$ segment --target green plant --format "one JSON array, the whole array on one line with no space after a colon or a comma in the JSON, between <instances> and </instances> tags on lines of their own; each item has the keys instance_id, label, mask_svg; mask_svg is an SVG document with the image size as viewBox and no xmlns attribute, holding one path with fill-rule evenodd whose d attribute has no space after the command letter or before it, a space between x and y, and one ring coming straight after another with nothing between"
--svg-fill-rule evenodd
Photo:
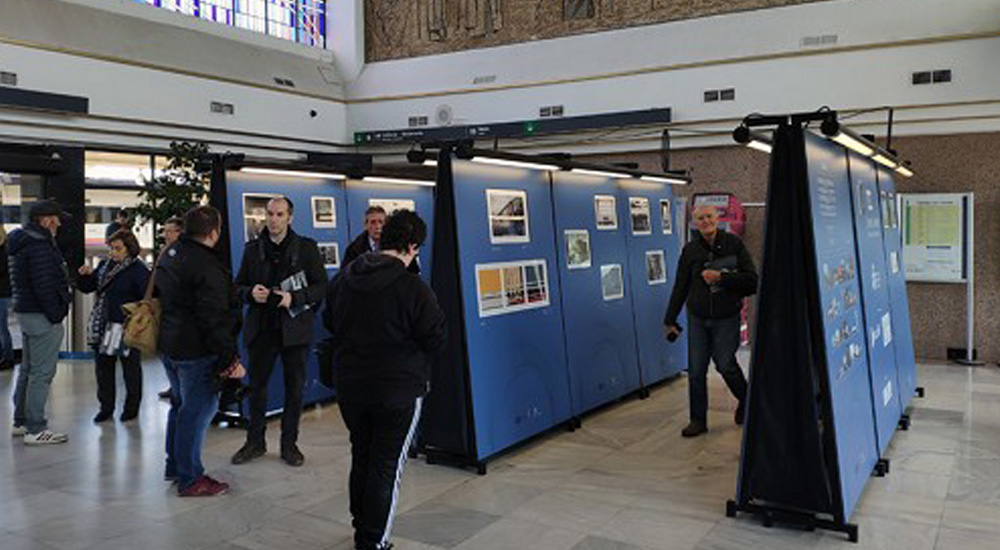
<instances>
[{"instance_id":1,"label":"green plant","mask_svg":"<svg viewBox=\"0 0 1000 550\"><path fill-rule=\"evenodd\" d=\"M158 252L163 244L159 229L171 217L184 215L189 209L202 203L208 195L210 180L210 164L205 161L208 154L208 146L202 142L171 142L166 170L151 179L146 179L144 188L140 192L140 203L132 209L136 217L144 222L152 222L155 236L155 247Z\"/></svg>"}]
</instances>

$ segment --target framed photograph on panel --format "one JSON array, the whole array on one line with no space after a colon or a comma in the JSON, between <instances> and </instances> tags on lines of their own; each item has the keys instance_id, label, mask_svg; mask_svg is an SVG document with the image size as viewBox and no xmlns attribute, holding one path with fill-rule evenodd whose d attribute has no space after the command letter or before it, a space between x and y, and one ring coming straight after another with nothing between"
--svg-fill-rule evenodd
<instances>
[{"instance_id":1,"label":"framed photograph on panel","mask_svg":"<svg viewBox=\"0 0 1000 550\"><path fill-rule=\"evenodd\" d=\"M670 199L660 199L660 208L662 232L664 234L673 234L673 212Z\"/></svg>"},{"instance_id":2,"label":"framed photograph on panel","mask_svg":"<svg viewBox=\"0 0 1000 550\"><path fill-rule=\"evenodd\" d=\"M614 230L618 229L618 220L616 204L616 197L609 195L595 195L594 200L596 227L599 230Z\"/></svg>"},{"instance_id":3,"label":"framed photograph on panel","mask_svg":"<svg viewBox=\"0 0 1000 550\"><path fill-rule=\"evenodd\" d=\"M339 244L335 242L324 242L322 243L317 243L318 248L325 267L328 269L339 269L340 267Z\"/></svg>"},{"instance_id":4,"label":"framed photograph on panel","mask_svg":"<svg viewBox=\"0 0 1000 550\"><path fill-rule=\"evenodd\" d=\"M649 250L645 253L647 277L647 281L649 285L665 284L667 280L665 260L665 254L663 250Z\"/></svg>"},{"instance_id":5,"label":"framed photograph on panel","mask_svg":"<svg viewBox=\"0 0 1000 550\"><path fill-rule=\"evenodd\" d=\"M591 252L589 234L588 230L582 230L570 229L565 231L565 235L567 251L567 268L571 270L587 268L591 267Z\"/></svg>"},{"instance_id":6,"label":"framed photograph on panel","mask_svg":"<svg viewBox=\"0 0 1000 550\"><path fill-rule=\"evenodd\" d=\"M266 210L267 204L271 199L280 195L268 194L243 194L244 237L246 242L256 239L266 225L266 218L267 214Z\"/></svg>"},{"instance_id":7,"label":"framed photograph on panel","mask_svg":"<svg viewBox=\"0 0 1000 550\"><path fill-rule=\"evenodd\" d=\"M336 218L335 201L334 197L316 196L311 197L313 228L336 228Z\"/></svg>"},{"instance_id":8,"label":"framed photograph on panel","mask_svg":"<svg viewBox=\"0 0 1000 550\"><path fill-rule=\"evenodd\" d=\"M530 242L530 234L528 218L527 193L523 190L504 189L486 189L491 244L501 244L526 243Z\"/></svg>"},{"instance_id":9,"label":"framed photograph on panel","mask_svg":"<svg viewBox=\"0 0 1000 550\"><path fill-rule=\"evenodd\" d=\"M408 210L412 212L416 212L415 201L410 199L387 199L373 198L369 200L369 206L378 206L383 208L388 215L391 215L399 210Z\"/></svg>"},{"instance_id":10,"label":"framed photograph on panel","mask_svg":"<svg viewBox=\"0 0 1000 550\"><path fill-rule=\"evenodd\" d=\"M550 305L549 290L545 260L536 259L523 261L482 264L475 265L479 311L480 317L487 317L543 307Z\"/></svg>"},{"instance_id":11,"label":"framed photograph on panel","mask_svg":"<svg viewBox=\"0 0 1000 550\"><path fill-rule=\"evenodd\" d=\"M624 284L621 264L601 265L601 278L602 296L605 301L620 299L624 298Z\"/></svg>"},{"instance_id":12,"label":"framed photograph on panel","mask_svg":"<svg viewBox=\"0 0 1000 550\"><path fill-rule=\"evenodd\" d=\"M644 197L629 197L629 204L632 233L634 235L650 235L652 231L649 199Z\"/></svg>"}]
</instances>

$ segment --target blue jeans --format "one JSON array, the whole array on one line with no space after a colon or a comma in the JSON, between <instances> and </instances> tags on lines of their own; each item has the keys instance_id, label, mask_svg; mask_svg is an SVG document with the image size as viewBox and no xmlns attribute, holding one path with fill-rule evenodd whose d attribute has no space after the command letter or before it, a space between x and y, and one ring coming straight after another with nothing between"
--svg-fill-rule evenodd
<instances>
[{"instance_id":1,"label":"blue jeans","mask_svg":"<svg viewBox=\"0 0 1000 550\"><path fill-rule=\"evenodd\" d=\"M201 460L201 452L206 432L218 408L217 360L214 356L188 360L173 360L166 356L160 356L169 380L172 394L168 420L166 442L166 462L165 477L176 478L181 489L185 489L205 473Z\"/></svg>"},{"instance_id":2,"label":"blue jeans","mask_svg":"<svg viewBox=\"0 0 1000 550\"><path fill-rule=\"evenodd\" d=\"M688 370L690 420L707 426L708 393L707 388L707 373L709 361L714 360L716 369L722 376L733 395L742 403L747 395L747 382L735 357L740 344L740 314L720 319L708 319L698 317L689 313L688 318L689 329L688 334L689 351Z\"/></svg>"},{"instance_id":3,"label":"blue jeans","mask_svg":"<svg viewBox=\"0 0 1000 550\"><path fill-rule=\"evenodd\" d=\"M12 362L14 357L13 343L9 327L8 313L9 311L10 298L0 298L0 362Z\"/></svg>"},{"instance_id":4,"label":"blue jeans","mask_svg":"<svg viewBox=\"0 0 1000 550\"><path fill-rule=\"evenodd\" d=\"M28 434L36 434L47 429L47 421L45 417L45 409L51 383L56 373L59 349L63 338L63 323L52 324L43 313L20 313L19 320L23 335L23 359L18 372L14 395L14 426L24 426Z\"/></svg>"}]
</instances>

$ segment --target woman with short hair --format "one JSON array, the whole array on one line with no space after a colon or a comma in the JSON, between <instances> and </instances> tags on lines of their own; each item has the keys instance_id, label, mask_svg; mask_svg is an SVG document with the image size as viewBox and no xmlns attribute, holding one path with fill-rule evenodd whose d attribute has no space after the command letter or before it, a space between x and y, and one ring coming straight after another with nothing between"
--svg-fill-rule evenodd
<instances>
[{"instance_id":1,"label":"woman with short hair","mask_svg":"<svg viewBox=\"0 0 1000 550\"><path fill-rule=\"evenodd\" d=\"M124 304L140 301L144 297L151 271L139 257L141 249L137 239L131 231L124 229L113 233L107 240L110 251L109 257L101 262L95 270L86 264L80 267L77 289L85 293L97 293L88 325L88 345L95 351L95 370L100 410L93 420L97 424L111 418L115 410L116 398L115 367L117 362L121 361L126 390L126 399L120 419L124 423L133 420L138 416L142 390L141 354L139 350L126 346L123 341Z\"/></svg>"}]
</instances>

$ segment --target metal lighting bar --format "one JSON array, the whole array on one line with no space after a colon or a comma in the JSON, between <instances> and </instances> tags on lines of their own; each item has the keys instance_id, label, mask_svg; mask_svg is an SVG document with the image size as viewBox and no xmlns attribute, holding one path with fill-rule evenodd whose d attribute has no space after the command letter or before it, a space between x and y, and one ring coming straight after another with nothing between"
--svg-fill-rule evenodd
<instances>
[{"instance_id":1,"label":"metal lighting bar","mask_svg":"<svg viewBox=\"0 0 1000 550\"><path fill-rule=\"evenodd\" d=\"M416 186L433 187L437 184L432 181L403 178L372 176L364 176L362 179L363 182L395 185L407 185Z\"/></svg>"},{"instance_id":2,"label":"metal lighting bar","mask_svg":"<svg viewBox=\"0 0 1000 550\"><path fill-rule=\"evenodd\" d=\"M335 173L326 173L305 171L265 168L242 167L240 171L246 173L266 175L277 176L296 177L320 179L346 179L347 175Z\"/></svg>"}]
</instances>

